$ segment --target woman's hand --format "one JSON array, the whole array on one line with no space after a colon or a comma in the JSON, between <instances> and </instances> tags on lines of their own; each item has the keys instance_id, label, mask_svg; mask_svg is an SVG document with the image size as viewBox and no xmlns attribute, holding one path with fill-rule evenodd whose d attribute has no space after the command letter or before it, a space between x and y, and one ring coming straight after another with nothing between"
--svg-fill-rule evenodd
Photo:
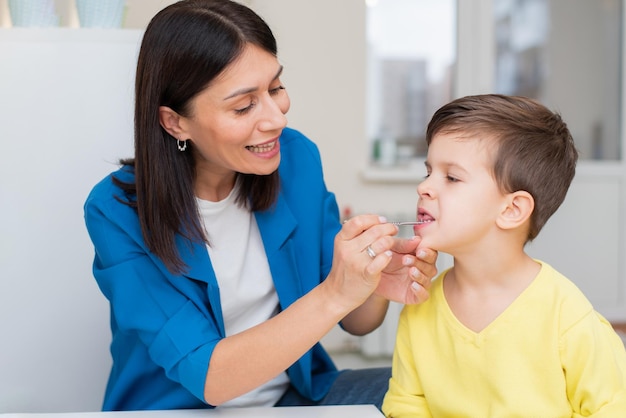
<instances>
[{"instance_id":1,"label":"woman's hand","mask_svg":"<svg viewBox=\"0 0 626 418\"><path fill-rule=\"evenodd\" d=\"M330 305L337 307L347 314L341 321L345 330L356 335L363 335L378 327L385 318L389 300L407 304L420 303L427 299L431 279L436 273L435 262L438 254L434 251L418 248L421 239L417 237L410 239L400 239L395 237L398 231L398 227L387 222L385 218L374 215L359 215L347 221L335 239L333 266L329 275L323 284L327 291L327 299Z\"/></svg>"},{"instance_id":2,"label":"woman's hand","mask_svg":"<svg viewBox=\"0 0 626 418\"><path fill-rule=\"evenodd\" d=\"M336 235L334 245L333 264L330 272L324 283L329 291L329 302L335 301L343 306L349 312L359 306L371 296L379 285L382 272L392 260L394 255L392 248L397 245L394 236L397 232L397 227L386 222L386 218L376 215L358 215L343 224L341 231Z\"/></svg>"},{"instance_id":3,"label":"woman's hand","mask_svg":"<svg viewBox=\"0 0 626 418\"><path fill-rule=\"evenodd\" d=\"M438 253L434 250L419 247L421 240L419 236L411 239L403 239L397 238L392 248L392 259L383 271L379 284L375 293L389 300L406 304L414 304L423 302L429 298L428 290L430 287L432 278L436 275L437 270L435 265Z\"/></svg>"}]
</instances>

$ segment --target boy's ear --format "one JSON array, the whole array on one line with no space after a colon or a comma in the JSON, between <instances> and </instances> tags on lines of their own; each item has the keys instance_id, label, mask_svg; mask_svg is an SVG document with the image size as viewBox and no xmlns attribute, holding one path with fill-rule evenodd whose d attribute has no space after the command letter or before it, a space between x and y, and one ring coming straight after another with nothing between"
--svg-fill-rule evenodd
<instances>
[{"instance_id":1,"label":"boy's ear","mask_svg":"<svg viewBox=\"0 0 626 418\"><path fill-rule=\"evenodd\" d=\"M504 209L497 220L497 225L503 229L513 229L522 226L532 215L534 208L534 199L531 194L525 191L516 191L518 192L509 193L506 197L507 201Z\"/></svg>"},{"instance_id":2,"label":"boy's ear","mask_svg":"<svg viewBox=\"0 0 626 418\"><path fill-rule=\"evenodd\" d=\"M165 106L159 106L159 120L162 127L172 136L177 139L182 140L188 139L181 124L181 116L176 112L169 107Z\"/></svg>"}]
</instances>

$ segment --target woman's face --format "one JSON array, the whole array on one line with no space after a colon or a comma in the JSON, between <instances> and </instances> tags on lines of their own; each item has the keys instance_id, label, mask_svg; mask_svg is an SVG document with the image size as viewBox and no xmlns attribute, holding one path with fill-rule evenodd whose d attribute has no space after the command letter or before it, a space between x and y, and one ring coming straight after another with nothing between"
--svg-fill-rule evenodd
<instances>
[{"instance_id":1,"label":"woman's face","mask_svg":"<svg viewBox=\"0 0 626 418\"><path fill-rule=\"evenodd\" d=\"M256 46L248 44L238 59L229 66L203 91L192 100L190 116L181 118L180 125L186 136L193 144L196 161L196 168L199 182L211 182L230 177L236 172L261 175L269 175L277 169L280 161L280 150L279 137L287 122L285 115L290 108L290 99L280 80L282 68L275 56Z\"/></svg>"}]
</instances>

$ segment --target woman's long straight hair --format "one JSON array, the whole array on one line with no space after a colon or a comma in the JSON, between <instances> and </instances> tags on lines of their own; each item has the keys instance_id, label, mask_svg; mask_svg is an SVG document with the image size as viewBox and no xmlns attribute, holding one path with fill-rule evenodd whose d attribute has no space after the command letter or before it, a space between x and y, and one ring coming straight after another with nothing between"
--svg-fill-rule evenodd
<instances>
[{"instance_id":1,"label":"woman's long straight hair","mask_svg":"<svg viewBox=\"0 0 626 418\"><path fill-rule=\"evenodd\" d=\"M114 182L125 192L118 199L136 208L144 239L148 248L174 273L183 273L186 268L176 245L176 237L181 236L189 242L209 242L200 222L194 191L195 165L193 145L188 140L186 153L177 149L177 139L168 134L159 123L159 106L166 106L183 116L190 116L190 102L202 91L241 54L246 44L253 44L276 56L277 52L276 41L268 25L249 8L230 0L183 0L164 8L150 21L143 38L139 54L136 75L134 129L135 157L120 162L134 169L135 183L127 183L115 178ZM279 186L278 171L268 175L237 174L238 189L237 202L253 211L267 209L275 202Z\"/></svg>"}]
</instances>

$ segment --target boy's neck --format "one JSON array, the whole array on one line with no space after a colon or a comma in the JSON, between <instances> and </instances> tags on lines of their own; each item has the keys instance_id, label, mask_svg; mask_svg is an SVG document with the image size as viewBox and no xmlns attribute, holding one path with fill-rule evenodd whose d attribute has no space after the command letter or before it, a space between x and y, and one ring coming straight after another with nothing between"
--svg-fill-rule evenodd
<instances>
[{"instance_id":1,"label":"boy's neck","mask_svg":"<svg viewBox=\"0 0 626 418\"><path fill-rule=\"evenodd\" d=\"M446 300L450 308L460 322L473 331L479 332L496 319L533 281L540 271L541 266L525 253L521 253L516 255L494 254L484 259L455 259L454 267L449 271L444 280L444 292Z\"/></svg>"},{"instance_id":2,"label":"boy's neck","mask_svg":"<svg viewBox=\"0 0 626 418\"><path fill-rule=\"evenodd\" d=\"M526 288L538 273L540 265L524 252L497 252L483 255L476 253L469 256L455 257L453 267L455 280L460 288L478 291L482 289L487 290L494 287L515 289L521 287Z\"/></svg>"}]
</instances>

